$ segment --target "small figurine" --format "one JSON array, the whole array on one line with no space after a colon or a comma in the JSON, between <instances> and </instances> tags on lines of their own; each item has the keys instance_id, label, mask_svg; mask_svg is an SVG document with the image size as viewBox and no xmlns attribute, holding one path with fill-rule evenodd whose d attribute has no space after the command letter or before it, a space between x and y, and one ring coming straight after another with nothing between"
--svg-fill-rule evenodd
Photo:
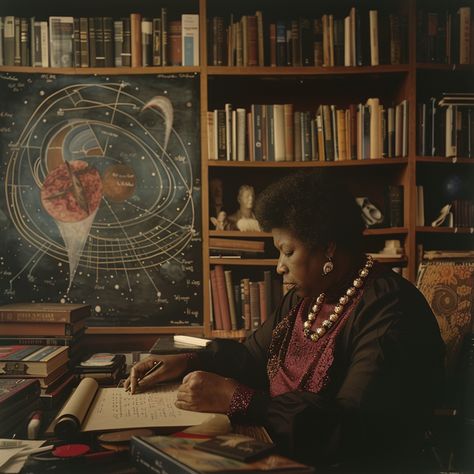
<instances>
[{"instance_id":1,"label":"small figurine","mask_svg":"<svg viewBox=\"0 0 474 474\"><path fill-rule=\"evenodd\" d=\"M238 211L229 217L231 228L243 231L261 231L259 224L253 211L255 200L255 192L252 186L244 184L239 189L237 200L240 206Z\"/></svg>"},{"instance_id":2,"label":"small figurine","mask_svg":"<svg viewBox=\"0 0 474 474\"><path fill-rule=\"evenodd\" d=\"M215 230L229 230L230 224L228 220L227 219L227 213L224 211L220 211L216 217L210 216L211 223L215 226Z\"/></svg>"}]
</instances>

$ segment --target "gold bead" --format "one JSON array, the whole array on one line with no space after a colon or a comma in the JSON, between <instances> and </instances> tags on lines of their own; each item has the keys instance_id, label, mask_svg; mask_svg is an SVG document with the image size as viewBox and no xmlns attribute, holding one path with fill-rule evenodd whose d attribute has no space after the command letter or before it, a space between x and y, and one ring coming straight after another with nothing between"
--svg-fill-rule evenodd
<instances>
[{"instance_id":1,"label":"gold bead","mask_svg":"<svg viewBox=\"0 0 474 474\"><path fill-rule=\"evenodd\" d=\"M365 278L368 274L369 273L368 269L364 268L360 270L359 273L360 276Z\"/></svg>"},{"instance_id":2,"label":"gold bead","mask_svg":"<svg viewBox=\"0 0 474 474\"><path fill-rule=\"evenodd\" d=\"M322 294L321 294L317 297L316 302L319 304L323 303L325 296L323 292Z\"/></svg>"},{"instance_id":3,"label":"gold bead","mask_svg":"<svg viewBox=\"0 0 474 474\"><path fill-rule=\"evenodd\" d=\"M309 313L307 318L309 322L310 321L314 321L316 319L316 315L313 313Z\"/></svg>"},{"instance_id":4,"label":"gold bead","mask_svg":"<svg viewBox=\"0 0 474 474\"><path fill-rule=\"evenodd\" d=\"M329 316L329 320L332 322L336 322L338 320L339 316L336 314L334 313Z\"/></svg>"},{"instance_id":5,"label":"gold bead","mask_svg":"<svg viewBox=\"0 0 474 474\"><path fill-rule=\"evenodd\" d=\"M351 297L355 294L356 290L354 287L351 287L347 289L346 294L346 295Z\"/></svg>"},{"instance_id":6,"label":"gold bead","mask_svg":"<svg viewBox=\"0 0 474 474\"><path fill-rule=\"evenodd\" d=\"M310 337L310 339L314 342L318 341L319 337L316 333L312 333Z\"/></svg>"},{"instance_id":7,"label":"gold bead","mask_svg":"<svg viewBox=\"0 0 474 474\"><path fill-rule=\"evenodd\" d=\"M335 313L339 315L343 312L344 308L344 306L339 304L335 306L334 311Z\"/></svg>"},{"instance_id":8,"label":"gold bead","mask_svg":"<svg viewBox=\"0 0 474 474\"><path fill-rule=\"evenodd\" d=\"M357 288L358 288L362 287L363 283L363 282L360 278L356 278L353 282L353 286Z\"/></svg>"},{"instance_id":9,"label":"gold bead","mask_svg":"<svg viewBox=\"0 0 474 474\"><path fill-rule=\"evenodd\" d=\"M316 334L321 337L322 336L326 333L326 329L324 327L320 327L316 330Z\"/></svg>"},{"instance_id":10,"label":"gold bead","mask_svg":"<svg viewBox=\"0 0 474 474\"><path fill-rule=\"evenodd\" d=\"M322 327L325 327L327 329L331 328L333 324L330 320L326 320L322 323Z\"/></svg>"},{"instance_id":11,"label":"gold bead","mask_svg":"<svg viewBox=\"0 0 474 474\"><path fill-rule=\"evenodd\" d=\"M310 328L312 324L311 321L305 321L304 323L304 327L308 329Z\"/></svg>"},{"instance_id":12,"label":"gold bead","mask_svg":"<svg viewBox=\"0 0 474 474\"><path fill-rule=\"evenodd\" d=\"M349 300L348 296L344 295L345 296L340 297L339 302L342 305L348 304Z\"/></svg>"},{"instance_id":13,"label":"gold bead","mask_svg":"<svg viewBox=\"0 0 474 474\"><path fill-rule=\"evenodd\" d=\"M311 310L313 313L317 313L319 310L319 306L320 305L317 304L313 305L313 306Z\"/></svg>"}]
</instances>

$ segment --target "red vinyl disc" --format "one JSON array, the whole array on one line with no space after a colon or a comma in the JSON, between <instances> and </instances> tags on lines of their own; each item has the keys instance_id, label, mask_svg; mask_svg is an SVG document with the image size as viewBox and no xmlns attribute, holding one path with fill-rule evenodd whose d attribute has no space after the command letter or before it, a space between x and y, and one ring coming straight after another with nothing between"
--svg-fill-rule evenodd
<instances>
[{"instance_id":1,"label":"red vinyl disc","mask_svg":"<svg viewBox=\"0 0 474 474\"><path fill-rule=\"evenodd\" d=\"M85 454L90 451L90 447L85 444L66 444L56 448L51 452L56 456L62 458L70 458L80 456Z\"/></svg>"}]
</instances>

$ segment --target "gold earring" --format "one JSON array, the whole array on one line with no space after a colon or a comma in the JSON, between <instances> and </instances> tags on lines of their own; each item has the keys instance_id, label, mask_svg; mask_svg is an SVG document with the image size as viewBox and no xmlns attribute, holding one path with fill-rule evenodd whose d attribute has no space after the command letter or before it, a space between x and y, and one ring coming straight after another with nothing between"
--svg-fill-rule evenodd
<instances>
[{"instance_id":1,"label":"gold earring","mask_svg":"<svg viewBox=\"0 0 474 474\"><path fill-rule=\"evenodd\" d=\"M334 268L334 265L332 261L332 257L330 256L326 256L328 260L324 263L322 270L322 276L325 276L332 272Z\"/></svg>"}]
</instances>

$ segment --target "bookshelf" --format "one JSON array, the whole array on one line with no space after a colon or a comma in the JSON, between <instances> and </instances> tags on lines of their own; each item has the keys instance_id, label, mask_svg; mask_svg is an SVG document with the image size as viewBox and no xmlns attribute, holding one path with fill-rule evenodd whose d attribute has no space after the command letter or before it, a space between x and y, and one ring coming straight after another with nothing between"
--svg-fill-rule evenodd
<instances>
[{"instance_id":1,"label":"bookshelf","mask_svg":"<svg viewBox=\"0 0 474 474\"><path fill-rule=\"evenodd\" d=\"M244 337L245 330L222 331L211 328L209 316L212 304L209 288L211 270L218 264L230 269L239 277L254 276L275 266L276 261L271 251L271 235L267 233L213 230L209 224L209 182L216 177L225 184L225 202L231 212L236 210L235 198L240 184L251 184L257 193L274 180L291 171L319 167L329 168L340 176L357 196L367 196L383 210L387 185L403 185L403 222L395 227L370 228L366 230L367 251L379 251L386 239L400 239L404 252L404 259L383 259L387 265L401 267L404 275L413 282L416 278L417 256L421 246L426 249L447 248L472 248L471 228L428 228L429 215L424 225L416 225L416 186L426 185L425 200L437 192L435 188L428 189L434 175L434 183L441 183L444 175L458 172L467 183L474 175L474 159L465 157L420 156L417 145L417 104L443 92L456 91L474 92L474 60L469 64L445 63L422 61L417 57L420 23L418 11L452 12L454 18L459 7L470 4L462 1L390 0L382 6L376 1L311 2L300 0L293 1L245 0L223 2L218 0L183 0L156 3L150 0L129 1L119 0L98 3L90 0L68 5L56 0L49 0L40 5L32 0L4 0L0 8L0 16L11 15L46 19L52 15L125 17L134 12L140 12L145 18L159 16L161 7L168 7L168 18L176 18L183 13L199 14L199 66L163 66L95 68L85 67L52 68L21 66L0 66L0 72L79 75L162 74L197 73L200 77L201 183L202 187L203 327L179 327L180 332L220 337ZM246 161L209 160L207 112L223 108L228 103L250 112L252 104L292 104L295 111L315 111L320 104L334 104L338 109L365 102L370 97L378 97L385 106L407 102L406 127L406 156L335 161L249 161L246 148ZM406 19L402 31L406 54L400 64L333 66L270 66L271 58L265 55L264 66L239 66L214 65L207 42L218 34L213 29L213 17L222 17L226 23L232 17L235 23L244 15L253 16L257 10L262 12L264 20L277 23L280 19L319 18L328 13L341 20L349 14L352 6L361 10L380 9ZM266 252L263 258L210 258L209 237L222 237L264 240ZM138 328L91 328L90 334L163 333L177 330L169 327L142 327ZM474 28L471 23L471 47Z\"/></svg>"}]
</instances>

